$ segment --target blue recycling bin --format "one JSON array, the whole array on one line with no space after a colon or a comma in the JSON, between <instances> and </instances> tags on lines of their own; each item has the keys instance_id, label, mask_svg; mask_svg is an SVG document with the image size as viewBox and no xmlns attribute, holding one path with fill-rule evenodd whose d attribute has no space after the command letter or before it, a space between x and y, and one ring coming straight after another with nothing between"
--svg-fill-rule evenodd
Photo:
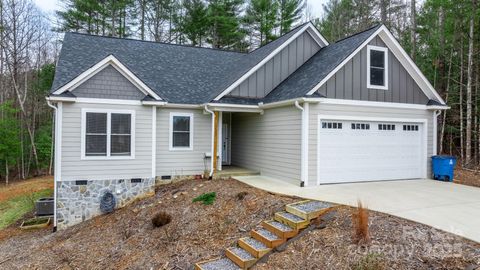
<instances>
[{"instance_id":1,"label":"blue recycling bin","mask_svg":"<svg viewBox=\"0 0 480 270\"><path fill-rule=\"evenodd\" d=\"M439 155L435 155L437 156L432 156L432 170L433 178L437 180L449 181L453 181L454 175L454 170L456 163L457 158L453 156Z\"/></svg>"}]
</instances>

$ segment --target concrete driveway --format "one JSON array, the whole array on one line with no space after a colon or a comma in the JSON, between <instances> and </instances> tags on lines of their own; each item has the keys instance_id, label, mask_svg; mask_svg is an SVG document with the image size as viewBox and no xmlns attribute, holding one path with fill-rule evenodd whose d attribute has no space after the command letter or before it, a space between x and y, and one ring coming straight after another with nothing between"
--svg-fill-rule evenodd
<instances>
[{"instance_id":1,"label":"concrete driveway","mask_svg":"<svg viewBox=\"0 0 480 270\"><path fill-rule=\"evenodd\" d=\"M452 233L462 236L480 243L480 188L425 179L413 180L376 182L344 184L326 185L302 188L295 185L264 176L240 176L234 178L254 187L276 193L298 196L303 198L326 201L341 204L356 206L359 199L370 209L404 218L421 223Z\"/></svg>"}]
</instances>

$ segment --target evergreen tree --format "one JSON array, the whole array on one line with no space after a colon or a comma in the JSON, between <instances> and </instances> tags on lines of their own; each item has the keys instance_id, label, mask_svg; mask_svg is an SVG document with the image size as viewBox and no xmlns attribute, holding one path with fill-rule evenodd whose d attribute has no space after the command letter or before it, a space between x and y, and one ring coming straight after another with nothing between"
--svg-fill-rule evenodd
<instances>
[{"instance_id":1,"label":"evergreen tree","mask_svg":"<svg viewBox=\"0 0 480 270\"><path fill-rule=\"evenodd\" d=\"M208 0L208 9L207 13L209 30L209 36L208 41L214 48L229 49L235 49L240 50L244 49L244 44L245 32L241 28L241 15L244 2L243 0Z\"/></svg>"},{"instance_id":2,"label":"evergreen tree","mask_svg":"<svg viewBox=\"0 0 480 270\"><path fill-rule=\"evenodd\" d=\"M12 102L8 101L0 105L0 115L3 117L0 117L0 138L2 138L0 141L0 164L2 164L2 170L0 170L5 177L7 185L9 180L9 171L11 167L15 168L14 167L21 154L20 147L20 125L19 121L16 117L17 110L12 106Z\"/></svg>"},{"instance_id":3,"label":"evergreen tree","mask_svg":"<svg viewBox=\"0 0 480 270\"><path fill-rule=\"evenodd\" d=\"M192 45L196 46L197 45L202 46L203 39L206 38L208 28L207 21L208 23L207 12L207 8L205 4L202 0L184 0L183 7L185 11L183 18L180 22L180 30L192 44Z\"/></svg>"},{"instance_id":4,"label":"evergreen tree","mask_svg":"<svg viewBox=\"0 0 480 270\"><path fill-rule=\"evenodd\" d=\"M277 0L279 4L278 3L279 9L279 15L278 22L280 29L279 28L280 36L291 30L292 26L302 18L302 13L305 7L306 2L303 0Z\"/></svg>"},{"instance_id":5,"label":"evergreen tree","mask_svg":"<svg viewBox=\"0 0 480 270\"><path fill-rule=\"evenodd\" d=\"M250 0L246 12L246 21L249 27L249 31L251 35L255 36L258 42L258 45L262 45L267 43L270 41L275 39L274 28L275 30L277 22L278 6L278 2L275 0Z\"/></svg>"}]
</instances>

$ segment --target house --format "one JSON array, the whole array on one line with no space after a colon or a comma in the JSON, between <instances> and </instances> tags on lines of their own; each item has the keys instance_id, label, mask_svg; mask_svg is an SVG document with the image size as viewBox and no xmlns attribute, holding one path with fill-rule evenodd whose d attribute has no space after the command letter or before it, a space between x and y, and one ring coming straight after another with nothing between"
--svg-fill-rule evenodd
<instances>
[{"instance_id":1,"label":"house","mask_svg":"<svg viewBox=\"0 0 480 270\"><path fill-rule=\"evenodd\" d=\"M229 164L258 171L263 175L304 186L311 186L332 183L429 178L429 158L436 153L437 117L441 111L449 108L385 26L380 25L331 44L318 31L310 22L296 28L274 41L249 53L242 53L204 48L71 33L66 34L58 63L52 90L46 101L56 110L55 146L56 222L60 228L69 226L98 214L102 196L107 192L114 195L118 207L134 198L153 191L155 179L168 179L172 177L211 174Z\"/></svg>"}]
</instances>

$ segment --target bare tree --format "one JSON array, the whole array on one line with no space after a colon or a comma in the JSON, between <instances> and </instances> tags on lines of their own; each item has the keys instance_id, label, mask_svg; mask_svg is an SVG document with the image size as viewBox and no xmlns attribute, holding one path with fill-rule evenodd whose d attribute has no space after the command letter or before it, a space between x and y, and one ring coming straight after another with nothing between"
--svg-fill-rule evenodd
<instances>
[{"instance_id":1,"label":"bare tree","mask_svg":"<svg viewBox=\"0 0 480 270\"><path fill-rule=\"evenodd\" d=\"M466 104L466 134L465 157L465 166L471 166L472 156L472 92L473 70L473 58L474 36L474 14L476 10L476 0L472 0L472 13L470 17L469 28L469 36L468 34L469 42L468 54L467 69L467 80L466 95L467 99Z\"/></svg>"}]
</instances>

